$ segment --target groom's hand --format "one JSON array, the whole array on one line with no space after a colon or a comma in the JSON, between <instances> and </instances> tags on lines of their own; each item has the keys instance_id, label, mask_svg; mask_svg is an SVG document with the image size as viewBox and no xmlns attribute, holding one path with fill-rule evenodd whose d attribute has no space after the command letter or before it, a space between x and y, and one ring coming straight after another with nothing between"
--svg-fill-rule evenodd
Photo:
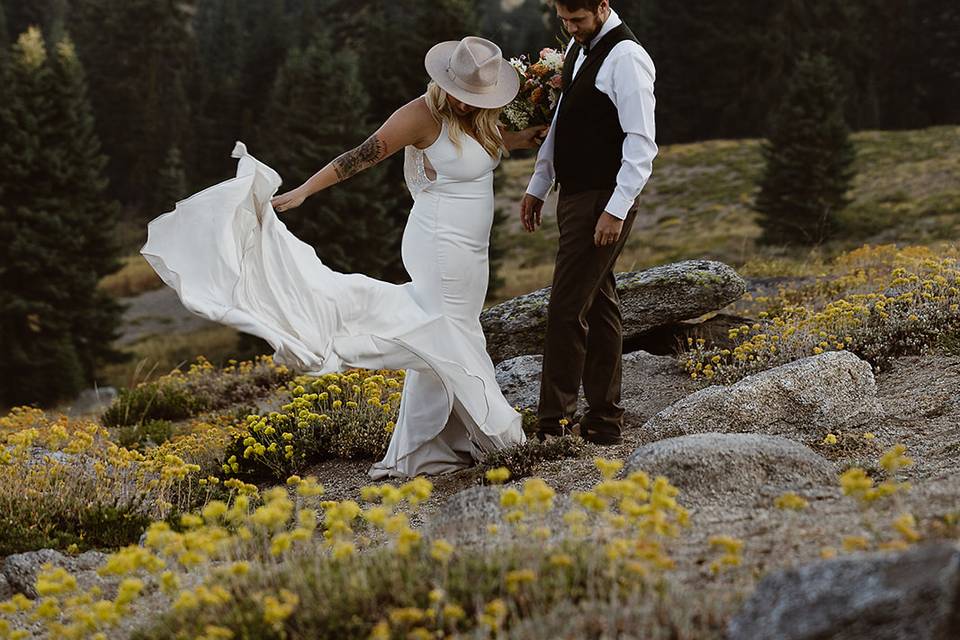
<instances>
[{"instance_id":1,"label":"groom's hand","mask_svg":"<svg viewBox=\"0 0 960 640\"><path fill-rule=\"evenodd\" d=\"M522 225L526 231L531 232L535 231L540 225L542 221L542 209L544 201L528 193L523 196L521 203L521 221Z\"/></svg>"},{"instance_id":2,"label":"groom's hand","mask_svg":"<svg viewBox=\"0 0 960 640\"><path fill-rule=\"evenodd\" d=\"M605 211L600 217L596 226L594 239L596 247L600 247L614 244L618 241L623 225L623 220L618 218Z\"/></svg>"}]
</instances>

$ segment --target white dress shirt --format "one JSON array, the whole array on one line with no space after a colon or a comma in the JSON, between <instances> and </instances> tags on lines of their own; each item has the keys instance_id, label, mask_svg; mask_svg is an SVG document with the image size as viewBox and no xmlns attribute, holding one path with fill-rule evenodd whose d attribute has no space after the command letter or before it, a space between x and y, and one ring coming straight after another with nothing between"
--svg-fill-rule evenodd
<instances>
[{"instance_id":1,"label":"white dress shirt","mask_svg":"<svg viewBox=\"0 0 960 640\"><path fill-rule=\"evenodd\" d=\"M652 162L658 151L655 141L654 98L655 67L651 58L641 45L631 40L624 40L615 45L603 62L598 72L595 85L598 90L609 96L617 110L620 124L626 135L622 149L622 163L616 179L616 187L604 210L614 216L623 220L652 173ZM555 127L559 106L559 101L550 128L537 156L534 173L527 188L528 193L544 201L555 181L554 159ZM610 14L599 32L590 43L590 49L605 35L623 22L611 7ZM586 58L581 48L572 73L575 77ZM575 41L571 39L566 50L567 55Z\"/></svg>"}]
</instances>

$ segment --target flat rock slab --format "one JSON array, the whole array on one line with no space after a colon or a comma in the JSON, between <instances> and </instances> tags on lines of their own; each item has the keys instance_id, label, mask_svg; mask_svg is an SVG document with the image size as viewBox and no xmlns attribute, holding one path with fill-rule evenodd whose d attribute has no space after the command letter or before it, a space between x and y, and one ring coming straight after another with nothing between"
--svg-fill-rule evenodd
<instances>
[{"instance_id":1,"label":"flat rock slab","mask_svg":"<svg viewBox=\"0 0 960 640\"><path fill-rule=\"evenodd\" d=\"M650 442L693 433L717 432L724 433L759 433L782 436L801 442L820 441L829 432L848 431L874 423L884 415L877 397L876 385L870 365L850 352L838 351L808 357L750 376L730 386L713 386L702 389L678 401L652 417L642 428L643 442Z\"/></svg>"},{"instance_id":2,"label":"flat rock slab","mask_svg":"<svg viewBox=\"0 0 960 640\"><path fill-rule=\"evenodd\" d=\"M642 351L622 355L622 403L625 409L625 424L636 426L642 424L653 415L694 390L695 384L672 357L653 355ZM542 365L542 355L526 355L509 359L498 364L496 368L497 381L506 398L512 405L535 410L539 402L540 380ZM581 413L587 408L581 389L577 410Z\"/></svg>"},{"instance_id":3,"label":"flat rock slab","mask_svg":"<svg viewBox=\"0 0 960 640\"><path fill-rule=\"evenodd\" d=\"M782 437L754 434L705 433L670 438L641 446L627 459L622 474L626 475L636 470L643 470L652 477L663 475L681 491L681 503L722 501L726 504L742 503L749 507L761 495L769 508L772 498L785 491L835 482L835 470L831 463L805 446Z\"/></svg>"},{"instance_id":4,"label":"flat rock slab","mask_svg":"<svg viewBox=\"0 0 960 640\"><path fill-rule=\"evenodd\" d=\"M954 640L960 637L960 550L953 544L940 542L917 547L901 553L866 554L813 563L768 575L759 584L740 612L729 622L727 638L732 640Z\"/></svg>"},{"instance_id":5,"label":"flat rock slab","mask_svg":"<svg viewBox=\"0 0 960 640\"><path fill-rule=\"evenodd\" d=\"M720 262L701 260L692 260L652 268L647 270L617 274L617 287L623 314L623 335L625 343L655 327L693 318L721 309L742 297L746 290L746 283L732 268ZM488 308L480 317L487 341L487 349L495 364L521 355L542 354L550 289L547 287Z\"/></svg>"}]
</instances>

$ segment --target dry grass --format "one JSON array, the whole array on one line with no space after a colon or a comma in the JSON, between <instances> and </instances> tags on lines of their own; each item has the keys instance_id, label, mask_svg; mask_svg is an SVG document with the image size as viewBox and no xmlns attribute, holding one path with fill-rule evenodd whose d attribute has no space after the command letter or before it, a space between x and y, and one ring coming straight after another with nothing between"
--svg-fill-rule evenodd
<instances>
[{"instance_id":1,"label":"dry grass","mask_svg":"<svg viewBox=\"0 0 960 640\"><path fill-rule=\"evenodd\" d=\"M130 297L164 286L162 281L150 265L140 254L137 254L123 258L123 267L115 273L107 276L100 281L99 288L116 297Z\"/></svg>"},{"instance_id":2,"label":"dry grass","mask_svg":"<svg viewBox=\"0 0 960 640\"><path fill-rule=\"evenodd\" d=\"M817 275L826 260L865 243L907 242L920 245L955 238L960 228L960 127L948 126L915 131L857 133L853 137L858 154L851 206L841 214L842 236L830 244L812 249L763 248L755 243L760 233L751 207L762 165L759 140L722 140L662 147L654 165L654 172L639 200L641 210L616 269L633 270L680 260L704 258L720 260L751 275ZM497 203L508 215L504 276L506 283L498 296L502 300L549 284L556 247L557 229L550 201L545 208L544 227L536 234L526 234L519 228L519 202L533 168L532 158L504 160L497 182Z\"/></svg>"},{"instance_id":3,"label":"dry grass","mask_svg":"<svg viewBox=\"0 0 960 640\"><path fill-rule=\"evenodd\" d=\"M225 360L236 357L239 332L228 326L218 326L184 334L172 333L148 337L122 349L134 357L127 363L106 365L98 373L98 384L133 388L137 383L153 379L169 372L173 369L193 361L197 356L202 355L215 364L222 365Z\"/></svg>"}]
</instances>

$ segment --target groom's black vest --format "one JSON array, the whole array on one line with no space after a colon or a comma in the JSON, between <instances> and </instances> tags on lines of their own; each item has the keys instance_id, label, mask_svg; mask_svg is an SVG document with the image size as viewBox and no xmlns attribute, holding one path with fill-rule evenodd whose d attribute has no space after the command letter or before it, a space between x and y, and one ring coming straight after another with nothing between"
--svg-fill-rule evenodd
<instances>
[{"instance_id":1,"label":"groom's black vest","mask_svg":"<svg viewBox=\"0 0 960 640\"><path fill-rule=\"evenodd\" d=\"M588 53L575 78L573 74L574 65L582 47L575 42L567 54L562 72L563 90L555 127L554 168L562 193L569 194L590 190L613 190L616 186L616 177L622 162L622 150L625 134L620 125L617 110L610 97L596 88L596 79L602 63L615 45L624 40L639 41L625 24L621 24L604 35Z\"/></svg>"}]
</instances>

